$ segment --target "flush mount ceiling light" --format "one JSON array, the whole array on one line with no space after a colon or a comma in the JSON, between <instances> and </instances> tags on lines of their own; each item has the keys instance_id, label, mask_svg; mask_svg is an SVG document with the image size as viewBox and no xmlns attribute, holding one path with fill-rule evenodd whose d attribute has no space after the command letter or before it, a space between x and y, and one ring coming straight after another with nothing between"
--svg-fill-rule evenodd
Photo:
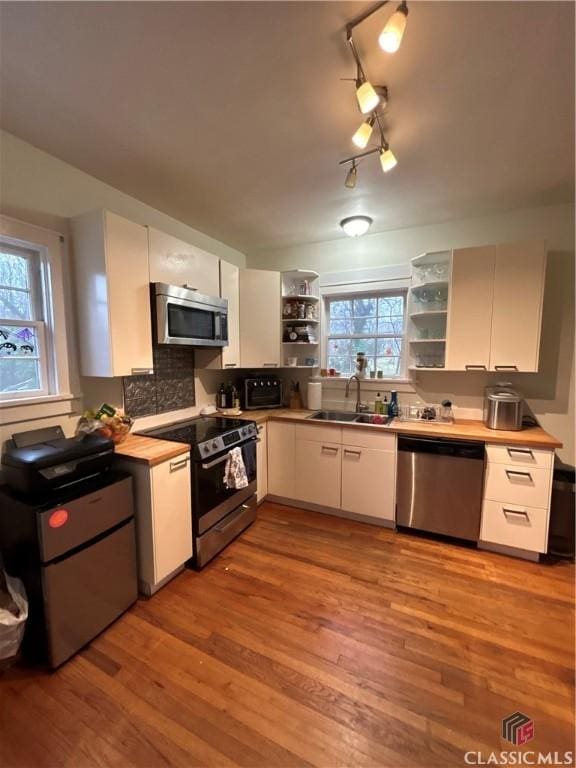
<instances>
[{"instance_id":1,"label":"flush mount ceiling light","mask_svg":"<svg viewBox=\"0 0 576 768\"><path fill-rule=\"evenodd\" d=\"M340 225L346 234L351 237L359 237L365 234L371 226L373 220L369 217L360 215L358 216L352 216L341 220Z\"/></svg>"},{"instance_id":2,"label":"flush mount ceiling light","mask_svg":"<svg viewBox=\"0 0 576 768\"><path fill-rule=\"evenodd\" d=\"M346 25L346 39L356 65L356 77L354 78L357 103L361 113L368 116L352 136L352 143L360 149L367 147L376 126L378 130L379 138L378 145L364 152L340 161L340 165L353 163L346 177L345 184L346 188L355 188L357 180L357 160L378 152L383 172L387 173L397 165L397 159L389 148L385 134L382 113L388 102L388 87L383 85L373 85L367 77L352 35L353 29L388 4L389 0L383 0ZM395 53L400 47L406 26L408 11L407 0L403 0L388 20L378 39L380 47L388 53Z\"/></svg>"}]
</instances>

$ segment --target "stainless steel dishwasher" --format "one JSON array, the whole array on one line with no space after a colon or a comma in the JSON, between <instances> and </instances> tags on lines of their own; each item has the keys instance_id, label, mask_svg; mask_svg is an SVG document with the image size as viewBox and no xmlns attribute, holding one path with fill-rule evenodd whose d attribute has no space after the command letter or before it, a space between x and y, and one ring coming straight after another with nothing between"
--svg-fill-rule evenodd
<instances>
[{"instance_id":1,"label":"stainless steel dishwasher","mask_svg":"<svg viewBox=\"0 0 576 768\"><path fill-rule=\"evenodd\" d=\"M477 541L479 537L484 473L484 443L438 438L400 437L398 443L397 495L397 525L468 540Z\"/></svg>"}]
</instances>

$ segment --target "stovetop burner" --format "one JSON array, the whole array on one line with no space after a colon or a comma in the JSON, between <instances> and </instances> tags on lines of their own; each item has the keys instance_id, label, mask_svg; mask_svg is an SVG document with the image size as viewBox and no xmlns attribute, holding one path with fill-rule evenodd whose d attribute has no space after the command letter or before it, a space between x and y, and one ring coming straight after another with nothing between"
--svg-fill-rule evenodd
<instances>
[{"instance_id":1,"label":"stovetop burner","mask_svg":"<svg viewBox=\"0 0 576 768\"><path fill-rule=\"evenodd\" d=\"M196 418L167 425L138 433L166 440L190 444L197 457L205 458L230 448L248 439L255 438L258 433L254 422L231 418L207 416L202 416Z\"/></svg>"}]
</instances>

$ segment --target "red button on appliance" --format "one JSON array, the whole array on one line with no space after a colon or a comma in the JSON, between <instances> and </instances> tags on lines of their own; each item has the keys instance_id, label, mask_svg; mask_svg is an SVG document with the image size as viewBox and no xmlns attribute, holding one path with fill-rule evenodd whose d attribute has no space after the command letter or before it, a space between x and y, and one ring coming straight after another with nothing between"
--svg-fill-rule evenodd
<instances>
[{"instance_id":1,"label":"red button on appliance","mask_svg":"<svg viewBox=\"0 0 576 768\"><path fill-rule=\"evenodd\" d=\"M58 528L64 525L68 520L69 514L67 510L63 508L59 508L50 514L48 522L49 526L53 528Z\"/></svg>"}]
</instances>

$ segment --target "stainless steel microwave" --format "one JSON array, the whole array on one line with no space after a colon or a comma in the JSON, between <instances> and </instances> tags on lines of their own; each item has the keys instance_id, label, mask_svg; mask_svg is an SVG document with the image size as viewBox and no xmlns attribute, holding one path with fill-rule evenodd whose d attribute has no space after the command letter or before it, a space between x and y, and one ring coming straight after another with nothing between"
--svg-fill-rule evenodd
<instances>
[{"instance_id":1,"label":"stainless steel microwave","mask_svg":"<svg viewBox=\"0 0 576 768\"><path fill-rule=\"evenodd\" d=\"M228 343L228 300L217 297L206 296L186 287L173 286L163 283L151 283L152 316L154 339L157 344L174 344L207 347L225 347Z\"/></svg>"}]
</instances>

